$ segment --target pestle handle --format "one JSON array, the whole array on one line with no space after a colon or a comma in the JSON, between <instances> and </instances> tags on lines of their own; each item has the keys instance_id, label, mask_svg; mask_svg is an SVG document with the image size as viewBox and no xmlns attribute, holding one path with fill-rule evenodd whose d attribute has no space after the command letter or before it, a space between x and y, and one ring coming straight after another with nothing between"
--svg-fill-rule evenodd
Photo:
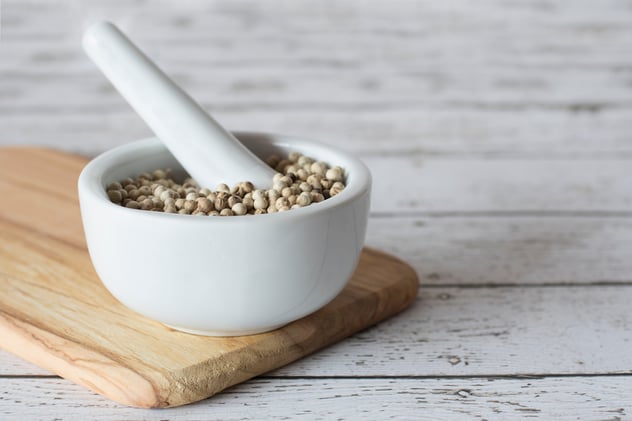
<instances>
[{"instance_id":1,"label":"pestle handle","mask_svg":"<svg viewBox=\"0 0 632 421\"><path fill-rule=\"evenodd\" d=\"M259 188L268 188L272 183L273 171L218 123L189 96L166 75L146 56L115 26L108 22L98 22L89 27L83 38L83 48L87 54L127 101L155 133L190 175L203 187L213 188L220 183L226 183L231 186L242 181L250 181Z\"/></svg>"}]
</instances>

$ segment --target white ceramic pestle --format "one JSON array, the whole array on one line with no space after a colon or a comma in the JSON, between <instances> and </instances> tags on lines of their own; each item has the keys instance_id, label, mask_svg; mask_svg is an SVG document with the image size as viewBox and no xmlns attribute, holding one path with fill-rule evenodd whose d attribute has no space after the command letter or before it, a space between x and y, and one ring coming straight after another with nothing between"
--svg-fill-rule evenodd
<instances>
[{"instance_id":1,"label":"white ceramic pestle","mask_svg":"<svg viewBox=\"0 0 632 421\"><path fill-rule=\"evenodd\" d=\"M89 27L83 36L83 49L127 101L143 119L190 175L203 187L214 188L220 183L225 183L231 186L242 181L251 181L257 188L266 188L271 185L274 171L258 158L237 139L220 125L188 95L169 78L146 56L115 26L108 22L98 22Z\"/></svg>"}]
</instances>

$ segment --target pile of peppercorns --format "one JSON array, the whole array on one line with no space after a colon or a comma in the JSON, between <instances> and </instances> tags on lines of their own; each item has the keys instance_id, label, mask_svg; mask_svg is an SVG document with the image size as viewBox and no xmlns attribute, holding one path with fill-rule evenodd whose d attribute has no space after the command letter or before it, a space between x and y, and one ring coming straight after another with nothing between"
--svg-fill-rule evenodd
<instances>
[{"instance_id":1,"label":"pile of peppercorns","mask_svg":"<svg viewBox=\"0 0 632 421\"><path fill-rule=\"evenodd\" d=\"M169 213L216 216L251 215L280 212L307 206L325 200L338 194L345 188L345 174L341 167L330 167L327 163L316 160L293 151L285 160L273 155L267 159L267 163L278 172L273 177L273 187L266 190L255 189L252 183L247 181L238 184L231 188L225 184L221 184L213 191L207 188L200 188L193 179L187 178L180 184L175 180L171 171L158 169L152 173L143 173L134 179L130 178L107 185L107 193L110 201L128 208Z\"/></svg>"}]
</instances>

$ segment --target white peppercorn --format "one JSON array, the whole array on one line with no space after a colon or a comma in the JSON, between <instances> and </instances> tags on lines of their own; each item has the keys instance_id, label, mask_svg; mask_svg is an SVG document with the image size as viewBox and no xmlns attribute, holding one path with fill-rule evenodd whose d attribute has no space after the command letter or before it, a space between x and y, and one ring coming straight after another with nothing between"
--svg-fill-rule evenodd
<instances>
[{"instance_id":1,"label":"white peppercorn","mask_svg":"<svg viewBox=\"0 0 632 421\"><path fill-rule=\"evenodd\" d=\"M204 197L203 198L199 198L196 200L197 204L197 209L203 212L207 213L213 210L214 210L214 208L213 204L208 198Z\"/></svg>"},{"instance_id":2,"label":"white peppercorn","mask_svg":"<svg viewBox=\"0 0 632 421\"><path fill-rule=\"evenodd\" d=\"M273 202L281 196L279 191L274 189L272 189L267 191L267 196L270 202Z\"/></svg>"},{"instance_id":3,"label":"white peppercorn","mask_svg":"<svg viewBox=\"0 0 632 421\"><path fill-rule=\"evenodd\" d=\"M154 180L156 180L165 179L167 174L166 175L166 171L160 169L156 169L152 174Z\"/></svg>"},{"instance_id":4,"label":"white peppercorn","mask_svg":"<svg viewBox=\"0 0 632 421\"><path fill-rule=\"evenodd\" d=\"M253 209L254 207L255 202L252 197L251 195L247 195L243 198L242 203L249 209Z\"/></svg>"},{"instance_id":5,"label":"white peppercorn","mask_svg":"<svg viewBox=\"0 0 632 421\"><path fill-rule=\"evenodd\" d=\"M279 183L282 183L286 185L286 186L290 186L292 185L294 180L289 175L285 175L279 179Z\"/></svg>"},{"instance_id":6,"label":"white peppercorn","mask_svg":"<svg viewBox=\"0 0 632 421\"><path fill-rule=\"evenodd\" d=\"M206 216L257 215L267 213L282 212L307 206L325 200L338 194L345 188L343 168L336 166L330 167L327 163L313 159L294 151L285 159L272 156L266 161L279 172L274 174L272 188L266 190L254 189L252 182L244 181L236 184L232 189L224 183L218 185L215 191L201 187L191 178L186 178L181 184L173 178L173 171L160 169L138 175L135 179L129 178L109 184L105 189L110 201L128 208L162 212Z\"/></svg>"},{"instance_id":7,"label":"white peppercorn","mask_svg":"<svg viewBox=\"0 0 632 421\"><path fill-rule=\"evenodd\" d=\"M229 197L228 193L224 192L216 192L216 197L214 202L214 206L216 210L220 211L228 206L228 197Z\"/></svg>"},{"instance_id":8,"label":"white peppercorn","mask_svg":"<svg viewBox=\"0 0 632 421\"><path fill-rule=\"evenodd\" d=\"M258 197L258 198L254 200L253 206L255 210L267 209L269 205L268 202L265 197Z\"/></svg>"},{"instance_id":9,"label":"white peppercorn","mask_svg":"<svg viewBox=\"0 0 632 421\"><path fill-rule=\"evenodd\" d=\"M142 186L137 190L139 191L141 195L148 196L152 194L152 191L150 187L146 185Z\"/></svg>"},{"instance_id":10,"label":"white peppercorn","mask_svg":"<svg viewBox=\"0 0 632 421\"><path fill-rule=\"evenodd\" d=\"M297 165L293 164L286 167L286 173L290 174L294 174L301 168Z\"/></svg>"},{"instance_id":11,"label":"white peppercorn","mask_svg":"<svg viewBox=\"0 0 632 421\"><path fill-rule=\"evenodd\" d=\"M332 197L340 193L345 187L345 186L342 182L338 181L333 183L329 190L329 193Z\"/></svg>"},{"instance_id":12,"label":"white peppercorn","mask_svg":"<svg viewBox=\"0 0 632 421\"><path fill-rule=\"evenodd\" d=\"M121 181L120 184L124 187L130 184L133 184L134 182L134 180L132 178L128 177Z\"/></svg>"},{"instance_id":13,"label":"white peppercorn","mask_svg":"<svg viewBox=\"0 0 632 421\"><path fill-rule=\"evenodd\" d=\"M326 171L326 167L320 162L315 162L311 164L310 169L311 172L319 175L324 176Z\"/></svg>"},{"instance_id":14,"label":"white peppercorn","mask_svg":"<svg viewBox=\"0 0 632 421\"><path fill-rule=\"evenodd\" d=\"M312 185L304 181L299 184L299 189L303 192L311 192L313 189Z\"/></svg>"},{"instance_id":15,"label":"white peppercorn","mask_svg":"<svg viewBox=\"0 0 632 421\"><path fill-rule=\"evenodd\" d=\"M241 203L241 198L237 195L234 194L228 197L228 199L227 204L229 208L232 208L235 204L240 203Z\"/></svg>"},{"instance_id":16,"label":"white peppercorn","mask_svg":"<svg viewBox=\"0 0 632 421\"><path fill-rule=\"evenodd\" d=\"M299 157L297 161L298 165L302 166L303 167L306 165L310 165L313 163L313 159L310 158L306 156L303 155Z\"/></svg>"},{"instance_id":17,"label":"white peppercorn","mask_svg":"<svg viewBox=\"0 0 632 421\"><path fill-rule=\"evenodd\" d=\"M287 166L291 165L292 163L292 162L286 159L283 159L277 164L276 169L277 171L285 173Z\"/></svg>"},{"instance_id":18,"label":"white peppercorn","mask_svg":"<svg viewBox=\"0 0 632 421\"><path fill-rule=\"evenodd\" d=\"M254 186L251 182L247 181L240 183L240 192L243 194L241 195L252 192L254 190Z\"/></svg>"},{"instance_id":19,"label":"white peppercorn","mask_svg":"<svg viewBox=\"0 0 632 421\"><path fill-rule=\"evenodd\" d=\"M231 208L232 212L236 215L244 215L247 213L247 209L245 205L242 203L241 202L234 204Z\"/></svg>"},{"instance_id":20,"label":"white peppercorn","mask_svg":"<svg viewBox=\"0 0 632 421\"><path fill-rule=\"evenodd\" d=\"M307 177L306 182L310 184L313 188L322 188L321 184L322 176L317 174L312 174Z\"/></svg>"},{"instance_id":21,"label":"white peppercorn","mask_svg":"<svg viewBox=\"0 0 632 421\"><path fill-rule=\"evenodd\" d=\"M333 181L332 181L328 179L325 178L321 179L321 185L323 188L324 189L328 189L333 185Z\"/></svg>"},{"instance_id":22,"label":"white peppercorn","mask_svg":"<svg viewBox=\"0 0 632 421\"><path fill-rule=\"evenodd\" d=\"M183 208L189 212L193 212L197 207L197 202L193 200L185 200Z\"/></svg>"},{"instance_id":23,"label":"white peppercorn","mask_svg":"<svg viewBox=\"0 0 632 421\"><path fill-rule=\"evenodd\" d=\"M228 185L224 183L220 183L216 188L216 191L221 192L223 192L230 193L230 189Z\"/></svg>"},{"instance_id":24,"label":"white peppercorn","mask_svg":"<svg viewBox=\"0 0 632 421\"><path fill-rule=\"evenodd\" d=\"M161 200L163 200L163 202L167 201L167 199L172 199L172 200L178 196L178 195L175 191L171 190L165 190L158 194L158 195Z\"/></svg>"},{"instance_id":25,"label":"white peppercorn","mask_svg":"<svg viewBox=\"0 0 632 421\"><path fill-rule=\"evenodd\" d=\"M310 173L303 168L299 168L296 172L297 177L301 180L304 181L306 180Z\"/></svg>"},{"instance_id":26,"label":"white peppercorn","mask_svg":"<svg viewBox=\"0 0 632 421\"><path fill-rule=\"evenodd\" d=\"M317 203L322 201L325 200L325 199L322 193L314 191L313 191L311 192L310 193L310 198L311 196L312 203Z\"/></svg>"},{"instance_id":27,"label":"white peppercorn","mask_svg":"<svg viewBox=\"0 0 632 421\"><path fill-rule=\"evenodd\" d=\"M121 192L121 190L108 190L107 193L110 200L111 201L118 204L122 202L123 198Z\"/></svg>"},{"instance_id":28,"label":"white peppercorn","mask_svg":"<svg viewBox=\"0 0 632 421\"><path fill-rule=\"evenodd\" d=\"M328 180L335 181L341 181L342 179L342 171L340 167L335 167L328 169L325 175L325 176Z\"/></svg>"},{"instance_id":29,"label":"white peppercorn","mask_svg":"<svg viewBox=\"0 0 632 421\"><path fill-rule=\"evenodd\" d=\"M312 201L311 196L309 192L301 192L296 201L296 205L297 204L302 207L310 205Z\"/></svg>"},{"instance_id":30,"label":"white peppercorn","mask_svg":"<svg viewBox=\"0 0 632 421\"><path fill-rule=\"evenodd\" d=\"M197 187L197 184L194 179L190 178L186 178L182 184L182 185L184 188Z\"/></svg>"},{"instance_id":31,"label":"white peppercorn","mask_svg":"<svg viewBox=\"0 0 632 421\"><path fill-rule=\"evenodd\" d=\"M285 197L279 197L275 202L275 206L279 211L282 207L286 207L289 206L289 200Z\"/></svg>"}]
</instances>

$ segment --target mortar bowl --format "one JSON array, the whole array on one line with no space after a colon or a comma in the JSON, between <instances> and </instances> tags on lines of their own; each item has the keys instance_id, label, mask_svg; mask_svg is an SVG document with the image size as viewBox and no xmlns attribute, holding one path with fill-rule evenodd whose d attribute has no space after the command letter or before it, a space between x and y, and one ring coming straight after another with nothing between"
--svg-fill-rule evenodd
<instances>
[{"instance_id":1,"label":"mortar bowl","mask_svg":"<svg viewBox=\"0 0 632 421\"><path fill-rule=\"evenodd\" d=\"M110 150L93 159L82 171L78 183L81 214L90 257L100 279L113 296L130 309L175 329L196 334L214 336L233 336L259 333L275 329L309 314L326 305L344 288L355 269L364 243L370 200L371 177L366 165L351 155L326 144L289 136L236 131L236 137L263 160L271 154L285 156L294 151L345 169L346 188L334 197L306 207L278 213L224 217L181 215L130 209L111 203L106 193L107 184L161 168L171 168L183 178L186 173L157 137L140 140Z\"/></svg>"}]
</instances>

